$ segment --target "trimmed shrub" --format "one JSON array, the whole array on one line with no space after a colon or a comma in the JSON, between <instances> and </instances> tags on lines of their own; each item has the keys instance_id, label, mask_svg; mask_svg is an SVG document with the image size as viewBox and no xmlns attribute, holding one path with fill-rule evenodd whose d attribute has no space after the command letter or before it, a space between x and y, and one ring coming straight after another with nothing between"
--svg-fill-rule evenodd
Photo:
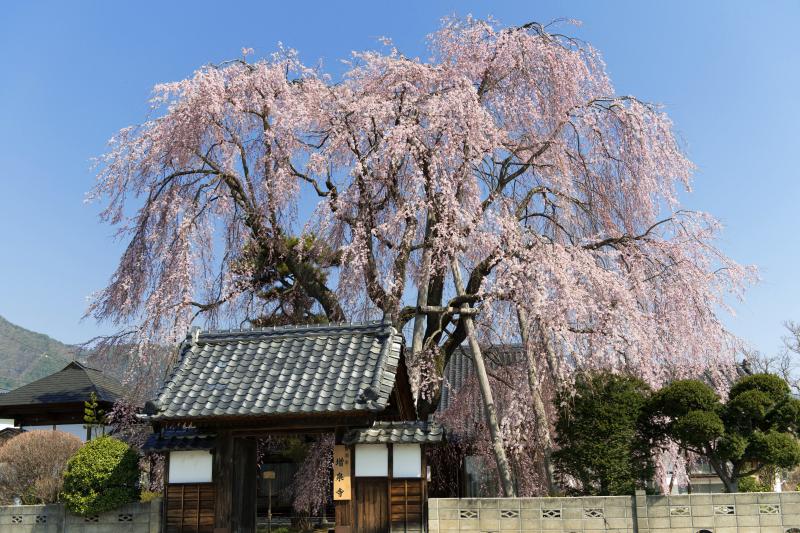
<instances>
[{"instance_id":1,"label":"trimmed shrub","mask_svg":"<svg viewBox=\"0 0 800 533\"><path fill-rule=\"evenodd\" d=\"M161 494L162 493L148 490L143 490L140 495L140 502L144 503L148 503L157 498L161 497Z\"/></svg>"},{"instance_id":2,"label":"trimmed shrub","mask_svg":"<svg viewBox=\"0 0 800 533\"><path fill-rule=\"evenodd\" d=\"M112 437L104 436L86 443L70 460L64 474L64 485L61 498L69 512L84 516L99 514L139 500L140 492L139 485L138 454L125 443Z\"/></svg>"},{"instance_id":3,"label":"trimmed shrub","mask_svg":"<svg viewBox=\"0 0 800 533\"><path fill-rule=\"evenodd\" d=\"M770 492L773 490L771 486L763 483L760 480L753 476L746 476L739 480L738 488L739 492L747 493L758 492Z\"/></svg>"},{"instance_id":4,"label":"trimmed shrub","mask_svg":"<svg viewBox=\"0 0 800 533\"><path fill-rule=\"evenodd\" d=\"M44 504L56 502L62 486L62 474L69 459L83 445L79 438L66 432L47 430L35 430L17 435L0 447L0 503L11 504L15 497L19 497L23 504Z\"/></svg>"},{"instance_id":5,"label":"trimmed shrub","mask_svg":"<svg viewBox=\"0 0 800 533\"><path fill-rule=\"evenodd\" d=\"M731 388L727 400L724 404L711 387L700 380L682 380L671 383L654 394L648 406L645 425L655 441L671 439L684 449L705 457L723 482L727 492L738 492L740 479L750 488L755 487L744 472L752 471L759 474L779 469L790 469L800 465L800 443L796 437L800 431L800 400L796 399L783 379L772 374L756 374L742 377Z\"/></svg>"}]
</instances>

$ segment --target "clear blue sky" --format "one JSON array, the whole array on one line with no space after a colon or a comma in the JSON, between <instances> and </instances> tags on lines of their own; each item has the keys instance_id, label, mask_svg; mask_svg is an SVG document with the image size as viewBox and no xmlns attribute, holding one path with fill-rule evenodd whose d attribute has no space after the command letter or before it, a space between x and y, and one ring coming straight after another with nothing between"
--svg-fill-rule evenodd
<instances>
[{"instance_id":1,"label":"clear blue sky","mask_svg":"<svg viewBox=\"0 0 800 533\"><path fill-rule=\"evenodd\" d=\"M338 61L354 50L375 47L376 38L389 35L406 54L426 57L425 37L448 14L492 15L507 25L565 17L583 20L583 26L573 32L602 50L618 92L665 104L698 167L694 193L685 199L690 207L715 213L727 226L720 246L737 261L759 265L764 280L752 290L729 323L733 331L767 353L778 349L784 319L800 320L800 286L797 281L800 233L798 158L800 154L800 42L795 35L800 24L800 2L703 1L669 2L424 1L382 2L364 2L99 2L6 2L0 12L0 316L69 343L84 340L102 330L91 321L80 322L88 295L102 287L113 271L123 244L113 241L111 229L97 223L97 206L85 205L82 198L93 182L89 159L103 152L106 140L119 128L143 120L152 85L185 77L201 64L239 57L242 46L254 47L258 56L273 51L278 40L300 51L307 64L322 59L331 72L342 71Z\"/></svg>"}]
</instances>

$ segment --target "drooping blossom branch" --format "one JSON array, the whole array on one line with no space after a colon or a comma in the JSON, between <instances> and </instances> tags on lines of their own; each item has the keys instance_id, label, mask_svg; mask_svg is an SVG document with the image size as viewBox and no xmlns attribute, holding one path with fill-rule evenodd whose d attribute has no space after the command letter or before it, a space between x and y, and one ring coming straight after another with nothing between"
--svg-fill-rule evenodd
<instances>
[{"instance_id":1,"label":"drooping blossom branch","mask_svg":"<svg viewBox=\"0 0 800 533\"><path fill-rule=\"evenodd\" d=\"M332 500L332 482L333 448L334 440L332 434L321 437L309 446L308 453L295 476L291 488L293 496L293 507L295 511L311 516L318 516Z\"/></svg>"}]
</instances>

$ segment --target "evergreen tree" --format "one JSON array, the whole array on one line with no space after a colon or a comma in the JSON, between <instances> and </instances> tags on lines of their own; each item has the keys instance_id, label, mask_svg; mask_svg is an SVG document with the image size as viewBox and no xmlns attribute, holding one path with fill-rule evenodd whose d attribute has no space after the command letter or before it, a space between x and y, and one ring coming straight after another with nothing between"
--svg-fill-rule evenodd
<instances>
[{"instance_id":1,"label":"evergreen tree","mask_svg":"<svg viewBox=\"0 0 800 533\"><path fill-rule=\"evenodd\" d=\"M96 394L95 392L91 392L88 400L84 402L84 421L86 429L89 431L89 438L96 436L95 428L99 428L101 431L103 436L105 435L106 415L104 410L100 409Z\"/></svg>"},{"instance_id":2,"label":"evergreen tree","mask_svg":"<svg viewBox=\"0 0 800 533\"><path fill-rule=\"evenodd\" d=\"M637 424L650 393L648 385L637 378L605 372L578 374L573 392L564 388L556 397L557 419L555 440L559 448L553 455L556 475L569 492L585 495L616 495L631 494L637 488L643 487L653 474L653 464L650 457L650 447L647 441L640 436Z\"/></svg>"}]
</instances>

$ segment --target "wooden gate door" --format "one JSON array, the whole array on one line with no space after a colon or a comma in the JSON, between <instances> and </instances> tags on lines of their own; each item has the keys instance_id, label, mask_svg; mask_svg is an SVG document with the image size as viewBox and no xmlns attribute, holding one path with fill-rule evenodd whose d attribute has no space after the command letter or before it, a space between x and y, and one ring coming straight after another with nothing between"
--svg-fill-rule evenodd
<instances>
[{"instance_id":1,"label":"wooden gate door","mask_svg":"<svg viewBox=\"0 0 800 533\"><path fill-rule=\"evenodd\" d=\"M391 520L393 533L411 533L424 531L423 524L424 519L423 506L423 479L392 479L391 484Z\"/></svg>"},{"instance_id":2,"label":"wooden gate door","mask_svg":"<svg viewBox=\"0 0 800 533\"><path fill-rule=\"evenodd\" d=\"M388 533L390 529L390 519L388 511L388 478L377 478L365 477L363 478L355 478L355 533Z\"/></svg>"}]
</instances>

